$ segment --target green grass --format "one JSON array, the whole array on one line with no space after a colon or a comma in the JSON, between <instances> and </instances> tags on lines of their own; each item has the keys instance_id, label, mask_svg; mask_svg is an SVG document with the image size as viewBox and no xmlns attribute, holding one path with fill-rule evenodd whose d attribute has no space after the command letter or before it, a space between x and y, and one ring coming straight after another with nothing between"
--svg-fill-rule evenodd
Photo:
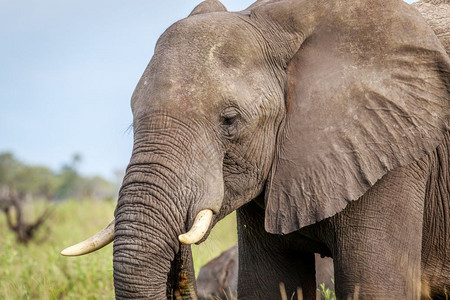
<instances>
[{"instance_id":1,"label":"green grass","mask_svg":"<svg viewBox=\"0 0 450 300\"><path fill-rule=\"evenodd\" d=\"M326 287L324 283L322 283L318 286L320 287L317 289L318 294L321 296L321 299L328 300L336 300L336 296L334 291L329 289L330 288ZM334 282L332 278L333 284Z\"/></svg>"},{"instance_id":2,"label":"green grass","mask_svg":"<svg viewBox=\"0 0 450 300\"><path fill-rule=\"evenodd\" d=\"M0 213L0 299L114 299L112 256L112 244L92 254L78 257L62 257L59 253L64 248L82 240L98 231L112 219L115 202L69 201L56 205L54 212L48 223L48 228L42 228L37 239L46 238L41 244L32 242L26 246L17 243L14 235L7 229L5 217ZM198 246L193 246L194 260L196 271L205 263L236 243L235 217L234 213L217 224L206 242ZM28 215L33 215L34 210L30 210ZM42 204L37 210L42 210Z\"/></svg>"}]
</instances>

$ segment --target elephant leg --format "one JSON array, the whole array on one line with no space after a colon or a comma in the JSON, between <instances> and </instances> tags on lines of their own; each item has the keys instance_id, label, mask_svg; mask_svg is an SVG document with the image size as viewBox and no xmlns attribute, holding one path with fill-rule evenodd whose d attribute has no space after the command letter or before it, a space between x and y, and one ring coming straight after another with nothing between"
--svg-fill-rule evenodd
<instances>
[{"instance_id":1,"label":"elephant leg","mask_svg":"<svg viewBox=\"0 0 450 300\"><path fill-rule=\"evenodd\" d=\"M421 288L421 260L422 230L427 168L426 163L422 162L390 172L379 181L357 201L350 203L344 211L324 222L327 226L328 243L333 252L335 275L336 294L339 299L354 298L356 293L360 299L419 299Z\"/></svg>"},{"instance_id":2,"label":"elephant leg","mask_svg":"<svg viewBox=\"0 0 450 300\"><path fill-rule=\"evenodd\" d=\"M285 236L275 235L267 233L264 228L264 210L257 204L253 201L237 210L238 240L239 249L238 296L239 299L280 299L280 283L283 283L288 299L301 287L304 299L315 299L316 286L315 281L315 266L314 253L298 252L292 245Z\"/></svg>"}]
</instances>

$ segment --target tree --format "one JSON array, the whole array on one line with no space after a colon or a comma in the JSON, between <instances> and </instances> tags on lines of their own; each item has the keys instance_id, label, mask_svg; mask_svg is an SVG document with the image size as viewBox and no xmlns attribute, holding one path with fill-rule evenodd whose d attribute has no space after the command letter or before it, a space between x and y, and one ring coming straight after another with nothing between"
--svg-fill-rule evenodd
<instances>
[{"instance_id":1,"label":"tree","mask_svg":"<svg viewBox=\"0 0 450 300\"><path fill-rule=\"evenodd\" d=\"M7 224L9 229L16 234L17 239L19 243L27 244L29 242L34 238L36 233L50 216L52 211L48 208L43 211L37 219L33 222L26 222L23 210L24 201L16 193L9 190L9 188L3 187L0 191L0 208L4 213L6 217Z\"/></svg>"},{"instance_id":2,"label":"tree","mask_svg":"<svg viewBox=\"0 0 450 300\"><path fill-rule=\"evenodd\" d=\"M75 153L72 157L70 162L64 165L58 173L44 166L31 166L17 160L12 153L0 153L0 187L4 186L17 193L20 198L42 198L50 200L55 199L62 200L72 198L79 198L112 199L117 193L117 186L114 184L98 176L90 177L79 175L78 168L82 161L82 155Z\"/></svg>"}]
</instances>

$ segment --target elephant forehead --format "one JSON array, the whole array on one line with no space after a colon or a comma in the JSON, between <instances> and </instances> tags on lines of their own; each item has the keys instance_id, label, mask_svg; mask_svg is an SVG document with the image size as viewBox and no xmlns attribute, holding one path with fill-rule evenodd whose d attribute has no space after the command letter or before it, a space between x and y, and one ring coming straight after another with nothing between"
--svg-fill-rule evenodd
<instances>
[{"instance_id":1,"label":"elephant forehead","mask_svg":"<svg viewBox=\"0 0 450 300\"><path fill-rule=\"evenodd\" d=\"M216 68L194 68L189 72L182 70L161 68L156 68L150 71L148 75L144 74L133 95L132 103L133 109L158 110L181 110L185 112L191 111L202 112L206 113L220 106L222 102L235 97L233 91L238 91L242 89L243 83L240 79L241 74L232 70L221 71Z\"/></svg>"},{"instance_id":2,"label":"elephant forehead","mask_svg":"<svg viewBox=\"0 0 450 300\"><path fill-rule=\"evenodd\" d=\"M260 76L252 76L253 70L262 62L262 54L256 46L257 44L242 26L238 24L243 22L240 18L235 16L230 18L228 14L218 13L215 19L210 16L194 16L176 23L167 30L158 41L153 58L144 73L133 95L132 104L133 108L150 107L156 109L162 105L165 109L188 109L193 107L197 110L207 110L218 106L225 99L232 96L237 90L242 95L242 85L247 82L251 82L250 86L256 84Z\"/></svg>"},{"instance_id":3,"label":"elephant forehead","mask_svg":"<svg viewBox=\"0 0 450 300\"><path fill-rule=\"evenodd\" d=\"M167 64L173 61L186 67L191 71L193 65L209 67L219 64L227 68L240 68L253 58L257 53L258 49L255 37L250 31L252 27L249 25L248 21L244 21L244 17L236 13L221 12L202 15L198 15L187 18L174 24L165 31L158 41L155 51L154 58L160 60Z\"/></svg>"}]
</instances>

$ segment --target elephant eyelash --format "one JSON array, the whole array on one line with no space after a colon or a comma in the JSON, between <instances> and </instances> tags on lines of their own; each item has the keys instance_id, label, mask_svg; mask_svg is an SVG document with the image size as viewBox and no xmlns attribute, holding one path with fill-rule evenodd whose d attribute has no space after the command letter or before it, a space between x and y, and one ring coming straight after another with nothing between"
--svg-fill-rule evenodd
<instances>
[{"instance_id":1,"label":"elephant eyelash","mask_svg":"<svg viewBox=\"0 0 450 300\"><path fill-rule=\"evenodd\" d=\"M240 113L236 107L230 106L223 111L220 117L222 126L223 125L227 125L228 126L233 125L240 116Z\"/></svg>"},{"instance_id":2,"label":"elephant eyelash","mask_svg":"<svg viewBox=\"0 0 450 300\"><path fill-rule=\"evenodd\" d=\"M240 113L234 108L227 108L222 114L220 118L221 123L220 127L221 127L224 134L227 139L231 139L235 137L237 133L237 129L239 121Z\"/></svg>"},{"instance_id":3,"label":"elephant eyelash","mask_svg":"<svg viewBox=\"0 0 450 300\"><path fill-rule=\"evenodd\" d=\"M135 124L131 123L124 132L125 134L129 134L133 132L134 130L134 125Z\"/></svg>"}]
</instances>

